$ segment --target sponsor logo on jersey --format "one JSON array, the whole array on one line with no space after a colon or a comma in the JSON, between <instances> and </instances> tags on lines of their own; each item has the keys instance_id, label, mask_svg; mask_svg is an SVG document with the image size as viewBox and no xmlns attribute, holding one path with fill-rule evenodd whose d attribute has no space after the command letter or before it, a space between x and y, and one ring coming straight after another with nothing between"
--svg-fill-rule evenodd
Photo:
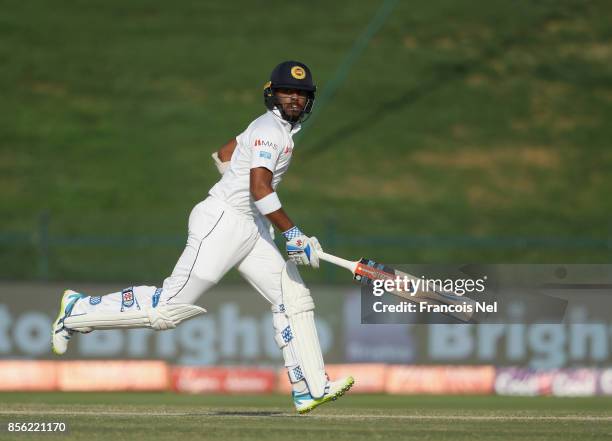
<instances>
[{"instance_id":1,"label":"sponsor logo on jersey","mask_svg":"<svg viewBox=\"0 0 612 441\"><path fill-rule=\"evenodd\" d=\"M261 146L270 147L274 149L274 150L278 150L279 146L276 144L270 141L258 139L256 139L254 144L256 147Z\"/></svg>"},{"instance_id":2,"label":"sponsor logo on jersey","mask_svg":"<svg viewBox=\"0 0 612 441\"><path fill-rule=\"evenodd\" d=\"M259 157L265 158L267 159L271 159L271 153L269 152L264 151L260 151L259 153Z\"/></svg>"},{"instance_id":3,"label":"sponsor logo on jersey","mask_svg":"<svg viewBox=\"0 0 612 441\"><path fill-rule=\"evenodd\" d=\"M134 295L132 290L130 289L126 289L122 291L122 305L129 308L129 307L133 306L134 302Z\"/></svg>"},{"instance_id":4,"label":"sponsor logo on jersey","mask_svg":"<svg viewBox=\"0 0 612 441\"><path fill-rule=\"evenodd\" d=\"M295 66L291 68L291 75L296 79L301 80L305 78L306 77L306 73L304 69L299 66Z\"/></svg>"},{"instance_id":5,"label":"sponsor logo on jersey","mask_svg":"<svg viewBox=\"0 0 612 441\"><path fill-rule=\"evenodd\" d=\"M92 296L91 298L90 296L89 303L92 305L96 305L100 303L101 303L101 296Z\"/></svg>"}]
</instances>

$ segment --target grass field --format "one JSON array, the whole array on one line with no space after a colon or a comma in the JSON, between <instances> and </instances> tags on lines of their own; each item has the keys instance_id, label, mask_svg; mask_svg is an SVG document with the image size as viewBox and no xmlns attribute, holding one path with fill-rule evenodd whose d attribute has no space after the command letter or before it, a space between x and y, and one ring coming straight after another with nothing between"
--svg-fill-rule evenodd
<instances>
[{"instance_id":1,"label":"grass field","mask_svg":"<svg viewBox=\"0 0 612 441\"><path fill-rule=\"evenodd\" d=\"M66 422L70 433L60 436L44 435L43 439L106 440L186 440L197 439L286 441L291 440L387 440L412 439L421 441L506 440L542 441L547 440L609 440L612 436L612 398L559 398L477 397L350 395L320 408L305 416L296 416L286 396L194 396L170 394L108 393L0 393L0 418L4 430L8 421ZM32 439L34 435L10 435L0 430L0 439Z\"/></svg>"},{"instance_id":2,"label":"grass field","mask_svg":"<svg viewBox=\"0 0 612 441\"><path fill-rule=\"evenodd\" d=\"M341 239L322 243L339 253L356 257L366 254L385 262L608 262L611 255L604 242L610 236L611 188L612 89L612 3L604 0L440 1L432 2L397 1L390 16L353 65L340 88L298 140L292 168L278 190L285 207L304 231L328 239L331 224ZM0 19L0 81L7 86L0 91L0 233L0 278L31 278L40 275L35 263L41 252L49 255L49 275L55 279L106 280L163 279L180 254L188 213L218 178L209 154L262 112L261 88L273 66L282 59L302 59L310 64L322 92L382 3L314 0L305 5L274 1L263 6L243 0L233 2L79 1L57 4L37 0L5 4ZM506 237L577 238L574 246L503 246ZM494 246L472 246L444 239L456 237L502 237ZM50 237L66 238L42 246L38 225L42 213L48 213ZM430 237L438 240L397 245L395 237ZM358 243L364 234L384 238L376 243ZM167 236L180 238L170 244L154 238ZM95 239L68 242L84 235ZM594 247L588 239L603 241Z\"/></svg>"}]
</instances>

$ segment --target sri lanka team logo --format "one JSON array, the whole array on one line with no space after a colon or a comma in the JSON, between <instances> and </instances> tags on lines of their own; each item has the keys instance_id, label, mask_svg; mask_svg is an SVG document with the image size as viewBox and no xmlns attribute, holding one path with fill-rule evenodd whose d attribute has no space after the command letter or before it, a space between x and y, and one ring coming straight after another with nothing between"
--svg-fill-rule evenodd
<instances>
[{"instance_id":1,"label":"sri lanka team logo","mask_svg":"<svg viewBox=\"0 0 612 441\"><path fill-rule=\"evenodd\" d=\"M306 73L304 69L300 66L295 66L291 68L291 75L296 79L300 80L305 79L306 75Z\"/></svg>"}]
</instances>

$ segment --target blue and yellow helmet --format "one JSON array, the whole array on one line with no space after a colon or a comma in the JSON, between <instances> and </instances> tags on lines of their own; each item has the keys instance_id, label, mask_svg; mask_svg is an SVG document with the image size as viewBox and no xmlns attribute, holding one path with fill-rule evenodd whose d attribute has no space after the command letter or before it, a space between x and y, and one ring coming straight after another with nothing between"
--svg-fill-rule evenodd
<instances>
[{"instance_id":1,"label":"blue and yellow helmet","mask_svg":"<svg viewBox=\"0 0 612 441\"><path fill-rule=\"evenodd\" d=\"M270 80L264 85L264 103L269 110L273 110L277 103L274 93L274 90L283 88L301 90L308 92L308 100L299 118L299 122L305 120L312 110L314 102L316 89L310 69L303 63L296 61L285 61L276 66L273 70L270 76Z\"/></svg>"}]
</instances>

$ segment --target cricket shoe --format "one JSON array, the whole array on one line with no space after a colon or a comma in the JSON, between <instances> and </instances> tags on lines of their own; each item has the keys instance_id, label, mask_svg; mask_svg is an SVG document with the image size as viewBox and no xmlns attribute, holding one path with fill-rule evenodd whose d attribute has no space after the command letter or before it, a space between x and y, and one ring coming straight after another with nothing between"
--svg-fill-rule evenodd
<instances>
[{"instance_id":1,"label":"cricket shoe","mask_svg":"<svg viewBox=\"0 0 612 441\"><path fill-rule=\"evenodd\" d=\"M298 413L304 414L325 403L336 400L349 390L354 385L354 378L351 376L329 383L325 386L325 392L322 397L317 399L313 398L309 392L300 394L292 393L295 407Z\"/></svg>"},{"instance_id":2,"label":"cricket shoe","mask_svg":"<svg viewBox=\"0 0 612 441\"><path fill-rule=\"evenodd\" d=\"M52 349L55 354L60 355L64 354L67 350L68 342L74 333L76 331L73 331L64 327L64 321L66 317L70 316L75 303L84 296L84 295L71 290L65 290L61 299L59 312L57 317L52 326Z\"/></svg>"}]
</instances>

